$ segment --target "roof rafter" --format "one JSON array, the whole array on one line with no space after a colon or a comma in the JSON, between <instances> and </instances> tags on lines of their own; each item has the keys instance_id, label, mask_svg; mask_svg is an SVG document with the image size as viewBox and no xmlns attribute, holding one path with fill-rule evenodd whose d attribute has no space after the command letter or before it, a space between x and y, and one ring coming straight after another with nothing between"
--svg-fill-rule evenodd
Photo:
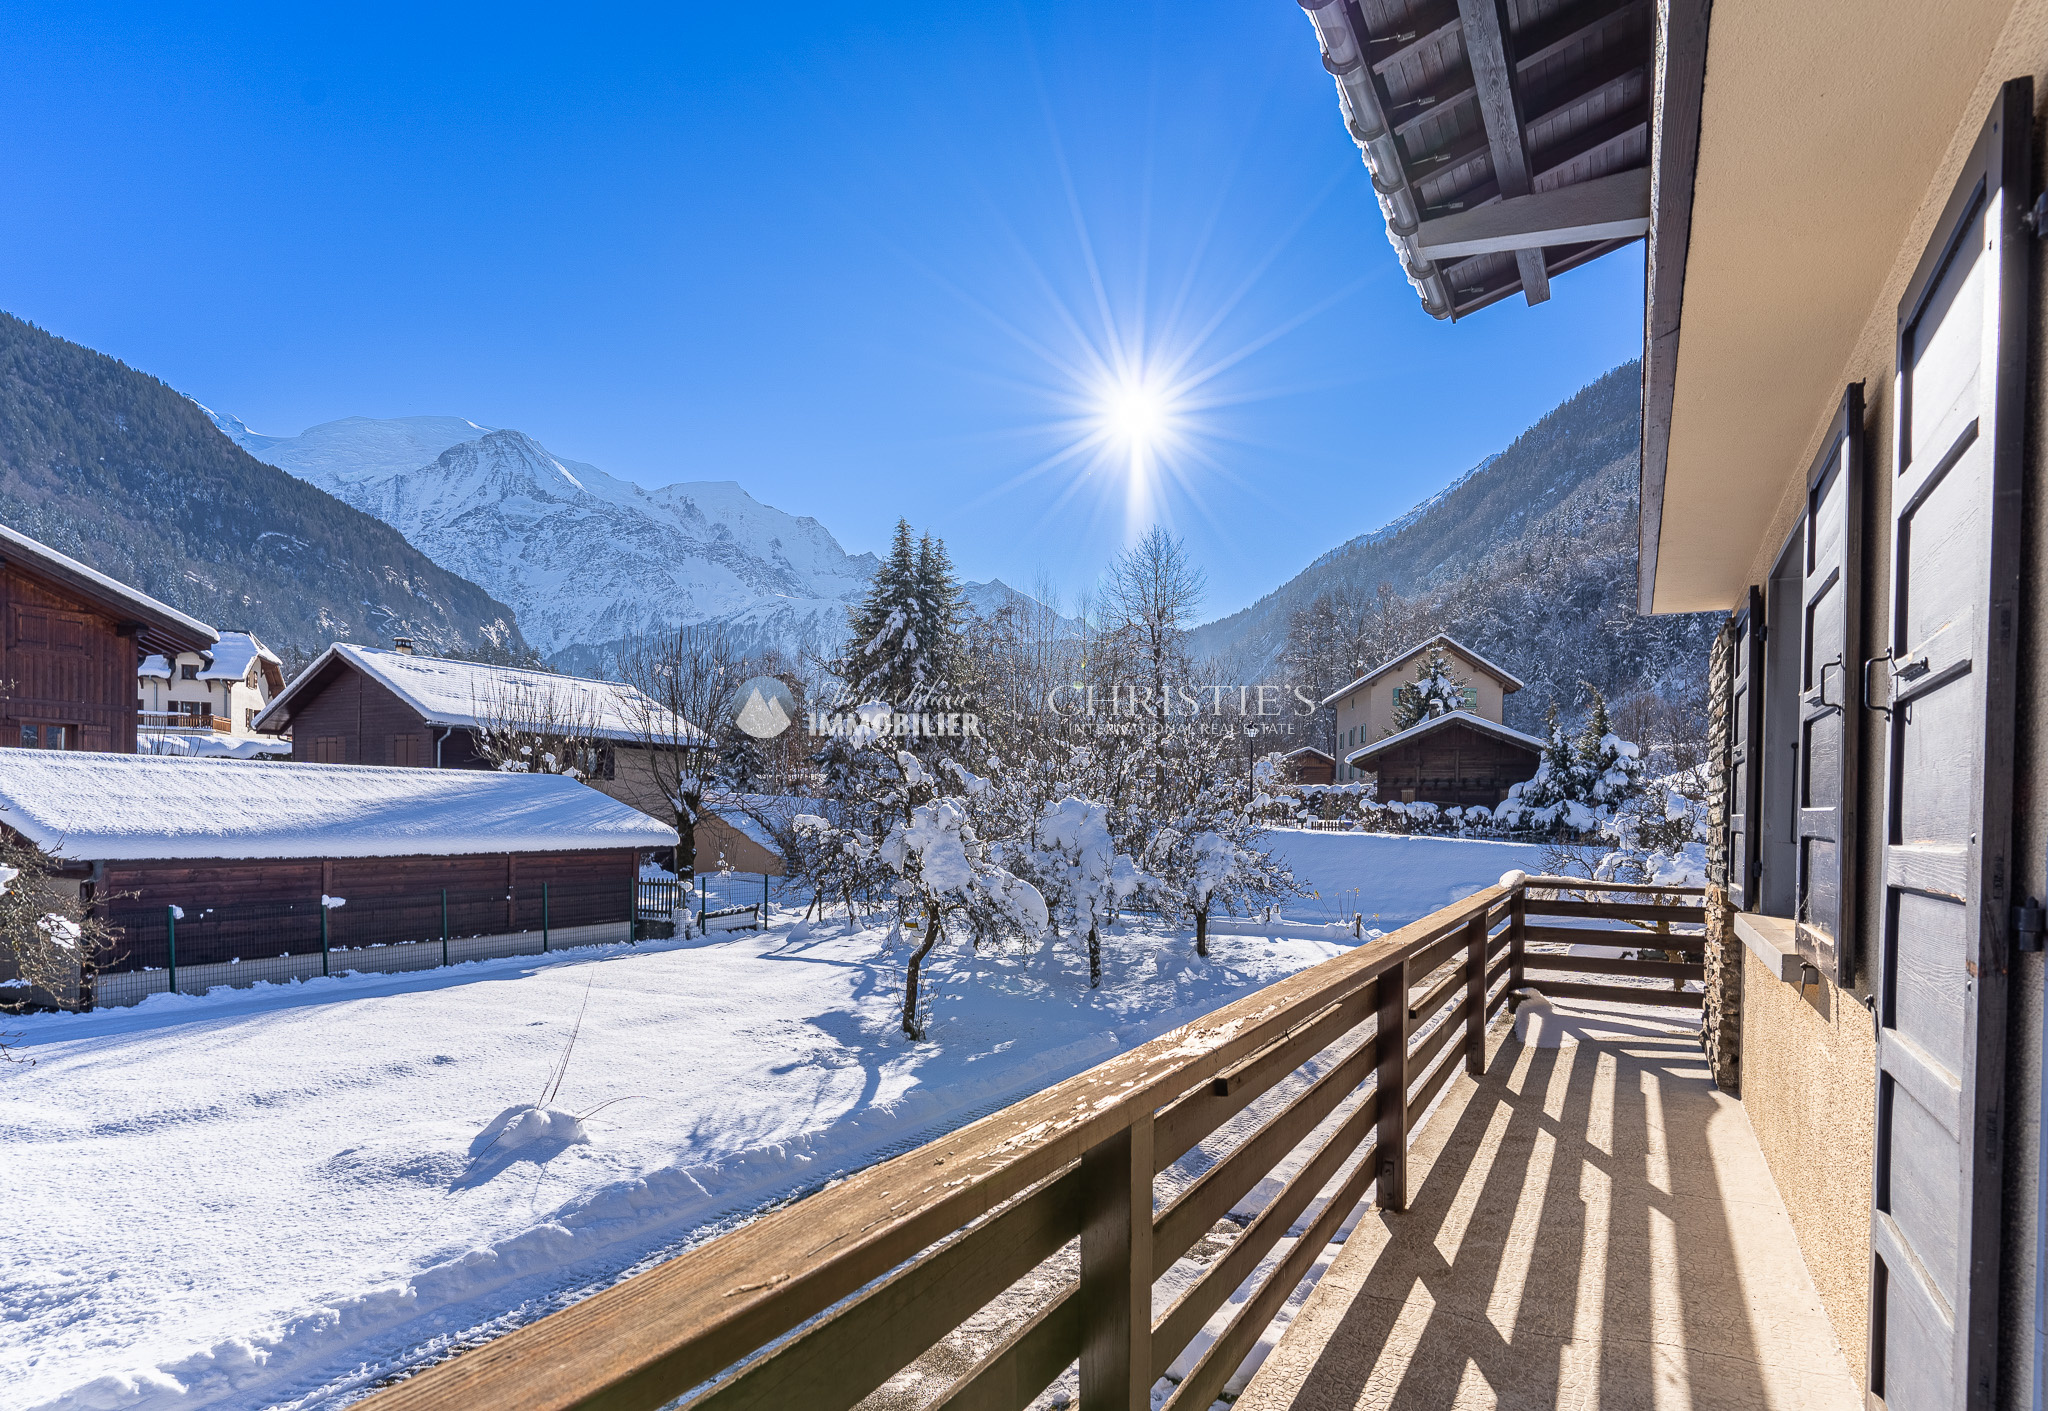
<instances>
[{"instance_id":1,"label":"roof rafter","mask_svg":"<svg viewBox=\"0 0 2048 1411\"><path fill-rule=\"evenodd\" d=\"M1517 76L1505 50L1506 19L1499 0L1458 0L1467 51L1487 135L1497 185L1504 200L1529 195L1532 187L1516 88ZM1519 249L1515 256L1525 296L1531 305L1548 300L1550 287L1541 249Z\"/></svg>"}]
</instances>

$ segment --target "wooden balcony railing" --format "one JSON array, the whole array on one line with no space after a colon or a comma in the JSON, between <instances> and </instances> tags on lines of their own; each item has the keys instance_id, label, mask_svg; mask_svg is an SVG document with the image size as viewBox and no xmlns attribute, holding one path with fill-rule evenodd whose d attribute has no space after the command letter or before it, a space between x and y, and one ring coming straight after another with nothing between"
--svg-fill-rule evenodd
<instances>
[{"instance_id":1,"label":"wooden balcony railing","mask_svg":"<svg viewBox=\"0 0 2048 1411\"><path fill-rule=\"evenodd\" d=\"M1538 877L1481 891L1394 933L1278 983L917 1150L874 1167L377 1394L362 1404L377 1411L530 1411L568 1407L656 1408L690 1392L689 1408L851 1408L1076 1240L1079 1272L926 1404L962 1411L1017 1411L1078 1360L1082 1407L1145 1411L1154 1385L1323 1192L1331 1197L1172 1391L1169 1411L1207 1409L1367 1191L1387 1210L1406 1208L1409 1134L1459 1068L1483 1071L1486 1024L1531 971L1546 995L1699 1007L1700 992L1623 982L1701 980L1700 888L1609 886ZM1335 1126L1211 1267L1155 1319L1153 1283L1333 1117ZM1155 1209L1154 1177L1268 1094L1252 1117L1264 1119L1169 1203ZM1680 961L1564 954L1559 945L1654 947ZM1319 1054L1325 1060L1291 1096L1274 1089Z\"/></svg>"},{"instance_id":2,"label":"wooden balcony railing","mask_svg":"<svg viewBox=\"0 0 2048 1411\"><path fill-rule=\"evenodd\" d=\"M140 711L138 715L138 728L144 732L171 729L194 730L208 730L219 733L232 733L232 723L228 718L210 715L191 714L180 712L162 712Z\"/></svg>"}]
</instances>

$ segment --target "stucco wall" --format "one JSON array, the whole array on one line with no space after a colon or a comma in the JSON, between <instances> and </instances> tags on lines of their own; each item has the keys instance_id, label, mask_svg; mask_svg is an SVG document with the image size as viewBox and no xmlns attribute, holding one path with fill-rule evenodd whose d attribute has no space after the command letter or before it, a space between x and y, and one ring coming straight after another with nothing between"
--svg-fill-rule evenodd
<instances>
[{"instance_id":1,"label":"stucco wall","mask_svg":"<svg viewBox=\"0 0 2048 1411\"><path fill-rule=\"evenodd\" d=\"M1869 1209L1872 1187L1876 1059L1874 1019L1857 999L1823 982L1803 989L1779 980L1744 949L1740 1015L1741 1098L1800 1242L1801 1250L1859 1387L1866 1376L1869 1262Z\"/></svg>"}]
</instances>

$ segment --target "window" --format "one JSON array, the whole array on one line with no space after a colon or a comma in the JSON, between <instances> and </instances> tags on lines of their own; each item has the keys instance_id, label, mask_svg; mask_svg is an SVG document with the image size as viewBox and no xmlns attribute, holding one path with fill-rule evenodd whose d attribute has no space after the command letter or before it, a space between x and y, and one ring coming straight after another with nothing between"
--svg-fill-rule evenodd
<instances>
[{"instance_id":1,"label":"window","mask_svg":"<svg viewBox=\"0 0 2048 1411\"><path fill-rule=\"evenodd\" d=\"M197 664L183 664L180 669L180 675L181 679L189 681L197 680L198 668Z\"/></svg>"},{"instance_id":2,"label":"window","mask_svg":"<svg viewBox=\"0 0 2048 1411\"><path fill-rule=\"evenodd\" d=\"M244 729L253 730L255 719L260 712L255 708L244 708Z\"/></svg>"},{"instance_id":3,"label":"window","mask_svg":"<svg viewBox=\"0 0 2048 1411\"><path fill-rule=\"evenodd\" d=\"M1863 405L1860 384L1847 389L1830 434L1807 477L1807 510L1793 527L1762 593L1752 587L1748 606L1734 624L1736 644L1727 699L1730 732L1729 897L1741 912L1797 923L1787 933L1809 966L1839 984L1853 982L1855 962L1845 907L1856 844L1854 807L1860 673L1864 655L1857 605L1863 587L1860 545Z\"/></svg>"},{"instance_id":4,"label":"window","mask_svg":"<svg viewBox=\"0 0 2048 1411\"><path fill-rule=\"evenodd\" d=\"M76 739L72 726L53 724L23 723L20 728L20 743L23 748L37 748L62 750L72 748Z\"/></svg>"}]
</instances>

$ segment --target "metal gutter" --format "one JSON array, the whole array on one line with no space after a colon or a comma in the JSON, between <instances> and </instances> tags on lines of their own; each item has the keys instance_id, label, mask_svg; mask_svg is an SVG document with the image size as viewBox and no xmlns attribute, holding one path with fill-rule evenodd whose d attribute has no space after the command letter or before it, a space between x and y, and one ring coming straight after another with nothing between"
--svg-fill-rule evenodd
<instances>
[{"instance_id":1,"label":"metal gutter","mask_svg":"<svg viewBox=\"0 0 2048 1411\"><path fill-rule=\"evenodd\" d=\"M1345 0L1298 0L1317 32L1325 67L1335 80L1348 131L1360 149L1385 220L1388 238L1400 257L1405 274L1430 316L1443 321L1452 318L1453 306L1445 281L1436 263L1422 254L1417 243L1421 225L1421 203L1406 175L1392 128L1381 104L1352 5Z\"/></svg>"}]
</instances>

